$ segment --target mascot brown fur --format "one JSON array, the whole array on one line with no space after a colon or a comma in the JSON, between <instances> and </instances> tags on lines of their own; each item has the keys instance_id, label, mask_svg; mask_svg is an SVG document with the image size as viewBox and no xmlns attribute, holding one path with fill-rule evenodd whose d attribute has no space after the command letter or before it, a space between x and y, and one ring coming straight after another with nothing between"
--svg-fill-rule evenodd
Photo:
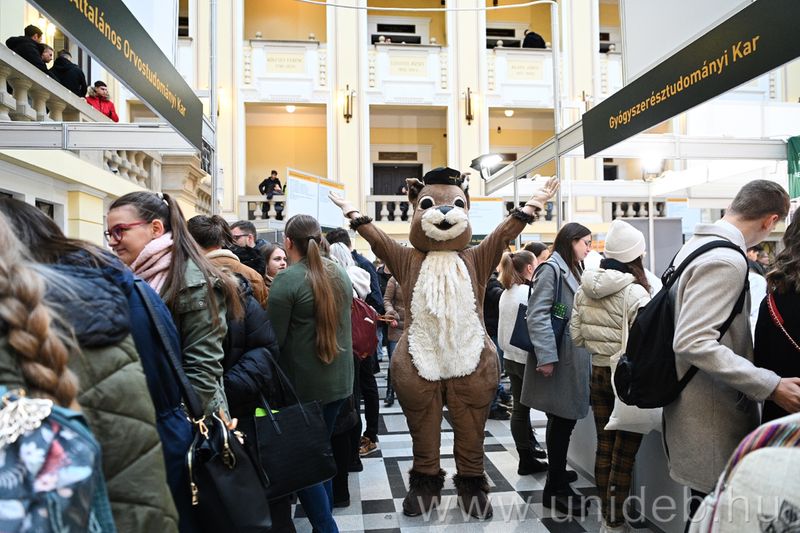
<instances>
[{"instance_id":1,"label":"mascot brown fur","mask_svg":"<svg viewBox=\"0 0 800 533\"><path fill-rule=\"evenodd\" d=\"M422 180L408 179L408 197L414 209L409 238L413 248L397 243L335 193L329 196L351 220L351 227L367 240L375 254L384 261L404 290L406 317L403 334L394 351L391 363L392 382L408 424L413 444L413 463L409 480L410 489L403 503L405 515L418 516L438 504L446 473L440 468L441 425L444 405L448 407L454 432L454 454L457 470L454 480L461 508L476 518L489 518L492 513L484 467L484 428L499 379L498 356L483 323L483 302L486 284L508 243L521 232L525 224L535 221L544 204L557 191L558 183L554 178L521 209L517 209L477 246L468 247L471 237L468 213L470 203L466 181L457 170L440 168L428 172Z\"/></svg>"}]
</instances>

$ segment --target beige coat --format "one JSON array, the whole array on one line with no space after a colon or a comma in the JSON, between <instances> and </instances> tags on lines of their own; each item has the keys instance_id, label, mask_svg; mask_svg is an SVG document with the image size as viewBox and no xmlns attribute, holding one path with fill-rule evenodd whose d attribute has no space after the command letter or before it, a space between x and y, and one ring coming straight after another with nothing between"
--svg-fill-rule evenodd
<instances>
[{"instance_id":1,"label":"beige coat","mask_svg":"<svg viewBox=\"0 0 800 533\"><path fill-rule=\"evenodd\" d=\"M384 307L387 315L391 315L397 322L397 327L393 327L389 324L388 330L389 340L393 342L399 341L404 329L405 309L403 291L396 279L393 277L388 281L384 297Z\"/></svg>"},{"instance_id":2,"label":"beige coat","mask_svg":"<svg viewBox=\"0 0 800 533\"><path fill-rule=\"evenodd\" d=\"M576 295L570 325L572 339L576 346L584 346L592 355L592 365L606 367L611 366L610 356L618 354L622 348L623 326L623 318L627 310L628 327L631 325L640 307L649 301L650 295L644 287L636 283L633 275L614 270L592 269L584 272L581 279L581 285Z\"/></svg>"},{"instance_id":3,"label":"beige coat","mask_svg":"<svg viewBox=\"0 0 800 533\"><path fill-rule=\"evenodd\" d=\"M707 493L711 491L740 440L760 424L759 402L767 398L778 385L780 378L774 372L753 366L753 345L749 321L750 299L748 294L743 312L736 316L723 338L718 341L719 329L730 315L746 278L748 268L745 259L735 250L720 248L705 253L690 264L672 289L675 300L675 335L673 343L678 374L681 378L693 364L700 370L676 400L664 408L665 432L664 437L670 461L670 474L673 479L696 490ZM745 249L745 239L736 227L724 221L697 226L694 237L682 248L675 261L677 265L700 246L714 240L726 239Z\"/></svg>"}]
</instances>

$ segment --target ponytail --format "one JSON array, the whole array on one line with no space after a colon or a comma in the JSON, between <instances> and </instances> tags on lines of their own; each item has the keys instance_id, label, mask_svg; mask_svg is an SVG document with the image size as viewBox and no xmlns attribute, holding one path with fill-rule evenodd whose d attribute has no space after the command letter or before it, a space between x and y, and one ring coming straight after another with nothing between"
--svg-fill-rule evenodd
<instances>
[{"instance_id":1,"label":"ponytail","mask_svg":"<svg viewBox=\"0 0 800 533\"><path fill-rule=\"evenodd\" d=\"M534 265L536 262L536 258L533 253L524 250L517 252L506 252L501 259L499 280L503 287L507 289L515 285L525 284L527 281L522 274L528 265Z\"/></svg>"},{"instance_id":2,"label":"ponytail","mask_svg":"<svg viewBox=\"0 0 800 533\"><path fill-rule=\"evenodd\" d=\"M340 292L339 296L346 293L335 271L335 267L332 263L326 264L323 260L321 247L322 239L320 226L314 217L306 215L297 215L288 220L285 229L285 235L290 239L300 254L306 258L308 269L306 278L313 292L316 323L316 343L317 355L323 363L330 364L336 357L341 349L337 344L336 333L340 326L339 317L344 298L338 297L334 289L333 279Z\"/></svg>"},{"instance_id":3,"label":"ponytail","mask_svg":"<svg viewBox=\"0 0 800 533\"><path fill-rule=\"evenodd\" d=\"M56 314L44 303L45 284L40 276L24 258L21 244L11 232L9 222L0 214L0 321L7 335L8 343L17 357L26 387L31 395L48 397L65 408L73 404L77 395L77 380L67 366L70 353L68 347L74 346L67 336L57 330L52 322Z\"/></svg>"}]
</instances>

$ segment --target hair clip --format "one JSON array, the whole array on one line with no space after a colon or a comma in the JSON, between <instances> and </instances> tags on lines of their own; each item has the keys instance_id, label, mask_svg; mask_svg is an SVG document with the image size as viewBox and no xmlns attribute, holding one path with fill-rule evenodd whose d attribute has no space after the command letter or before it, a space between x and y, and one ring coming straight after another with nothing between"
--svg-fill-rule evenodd
<instances>
[{"instance_id":1,"label":"hair clip","mask_svg":"<svg viewBox=\"0 0 800 533\"><path fill-rule=\"evenodd\" d=\"M157 192L156 194L159 199L161 199L164 204L169 207L169 203L167 199L162 192Z\"/></svg>"}]
</instances>

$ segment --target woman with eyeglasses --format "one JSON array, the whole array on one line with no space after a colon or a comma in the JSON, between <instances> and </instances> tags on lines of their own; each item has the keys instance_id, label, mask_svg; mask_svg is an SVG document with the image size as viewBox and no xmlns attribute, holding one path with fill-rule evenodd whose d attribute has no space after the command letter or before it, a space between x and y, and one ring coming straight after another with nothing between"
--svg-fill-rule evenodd
<instances>
[{"instance_id":1,"label":"woman with eyeglasses","mask_svg":"<svg viewBox=\"0 0 800 533\"><path fill-rule=\"evenodd\" d=\"M159 294L171 312L178 329L181 341L184 372L199 396L206 414L217 413L220 408L228 412L222 383L224 351L223 344L227 331L226 318L240 319L243 312L236 281L211 264L199 249L188 230L185 219L177 202L167 194L145 191L126 194L112 203L107 214L108 229L105 233L110 246L116 255Z\"/></svg>"},{"instance_id":2,"label":"woman with eyeglasses","mask_svg":"<svg viewBox=\"0 0 800 533\"><path fill-rule=\"evenodd\" d=\"M549 461L548 474L543 495L543 505L548 508L554 507L560 512L577 516L583 515L587 511L586 501L570 487L569 483L578 479L575 474L566 470L567 456L571 435L577 421L588 415L590 390L591 356L586 350L575 346L566 323L571 316L574 297L578 290L583 269L583 261L591 249L591 230L577 223L568 223L557 233L550 258L539 266L532 281L532 291L528 304L527 321L528 331L536 352L529 354L524 373L521 400L523 405L545 412L547 416L546 442ZM562 338L556 339L553 323L560 321L565 326Z\"/></svg>"}]
</instances>

